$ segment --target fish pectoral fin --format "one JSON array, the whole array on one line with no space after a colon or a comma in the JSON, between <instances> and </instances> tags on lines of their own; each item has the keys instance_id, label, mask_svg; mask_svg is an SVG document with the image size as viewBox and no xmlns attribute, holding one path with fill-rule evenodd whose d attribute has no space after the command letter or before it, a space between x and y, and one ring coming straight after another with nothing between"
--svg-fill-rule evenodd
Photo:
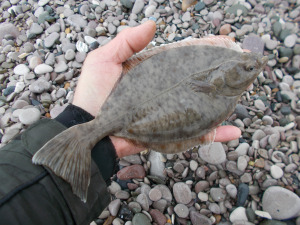
<instances>
[{"instance_id":1,"label":"fish pectoral fin","mask_svg":"<svg viewBox=\"0 0 300 225\"><path fill-rule=\"evenodd\" d=\"M198 79L193 79L193 80L188 82L189 87L190 86L192 90L196 92L200 92L209 94L217 92L216 91L216 86L210 83L204 81L196 80Z\"/></svg>"}]
</instances>

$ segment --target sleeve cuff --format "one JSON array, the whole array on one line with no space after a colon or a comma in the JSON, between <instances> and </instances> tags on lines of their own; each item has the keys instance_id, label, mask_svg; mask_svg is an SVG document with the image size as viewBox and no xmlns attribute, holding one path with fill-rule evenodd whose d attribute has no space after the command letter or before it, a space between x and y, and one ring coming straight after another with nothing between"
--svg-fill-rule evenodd
<instances>
[{"instance_id":1,"label":"sleeve cuff","mask_svg":"<svg viewBox=\"0 0 300 225\"><path fill-rule=\"evenodd\" d=\"M117 156L116 151L109 137L105 137L105 138L98 142L92 150L91 155L92 158L98 167L100 172L101 172L102 176L108 186L110 183L110 178L116 173L117 167ZM66 109L54 119L59 122L68 128L78 124L85 123L90 121L95 118L90 114L81 108L71 104L66 107Z\"/></svg>"}]
</instances>

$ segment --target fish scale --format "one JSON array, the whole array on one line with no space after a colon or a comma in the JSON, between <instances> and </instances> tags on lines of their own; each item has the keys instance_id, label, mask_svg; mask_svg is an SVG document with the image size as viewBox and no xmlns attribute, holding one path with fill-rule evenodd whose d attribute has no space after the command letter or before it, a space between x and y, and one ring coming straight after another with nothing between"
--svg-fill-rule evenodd
<instances>
[{"instance_id":1,"label":"fish scale","mask_svg":"<svg viewBox=\"0 0 300 225\"><path fill-rule=\"evenodd\" d=\"M34 156L32 160L34 164L40 164L48 167L70 184L75 195L85 202L87 198L90 175L91 151L98 141L109 135L121 137L137 145L165 153L175 153L186 150L202 143L213 142L214 138L213 132L210 136L204 136L214 129L232 113L241 94L255 79L267 63L267 58L255 53L243 53L237 44L226 38L217 38L193 40L172 44L140 53L123 63L123 73L100 110L96 118L90 122L74 126L57 135L43 146Z\"/></svg>"}]
</instances>

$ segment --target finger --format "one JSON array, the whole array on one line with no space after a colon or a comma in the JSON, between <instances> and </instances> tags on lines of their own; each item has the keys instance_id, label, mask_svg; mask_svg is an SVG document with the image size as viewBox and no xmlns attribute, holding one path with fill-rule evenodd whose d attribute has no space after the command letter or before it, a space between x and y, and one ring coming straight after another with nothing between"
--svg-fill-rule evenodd
<instances>
[{"instance_id":1,"label":"finger","mask_svg":"<svg viewBox=\"0 0 300 225\"><path fill-rule=\"evenodd\" d=\"M117 137L113 136L110 136L111 142L113 143L115 150L116 148L116 153L119 158L130 155L139 153L140 152L144 150L145 150L145 148L137 146L136 146L133 144L122 138Z\"/></svg>"},{"instance_id":2,"label":"finger","mask_svg":"<svg viewBox=\"0 0 300 225\"><path fill-rule=\"evenodd\" d=\"M122 63L130 57L135 53L145 48L152 39L155 33L156 25L154 21L150 20L143 24L133 28L128 28L124 30L119 34L110 42L106 45L101 48L101 54L104 55L107 61L112 61L116 63Z\"/></svg>"},{"instance_id":3,"label":"finger","mask_svg":"<svg viewBox=\"0 0 300 225\"><path fill-rule=\"evenodd\" d=\"M241 136L241 130L238 128L234 126L228 125L224 126L220 126L216 129L216 133L215 142L225 142L237 139Z\"/></svg>"}]
</instances>

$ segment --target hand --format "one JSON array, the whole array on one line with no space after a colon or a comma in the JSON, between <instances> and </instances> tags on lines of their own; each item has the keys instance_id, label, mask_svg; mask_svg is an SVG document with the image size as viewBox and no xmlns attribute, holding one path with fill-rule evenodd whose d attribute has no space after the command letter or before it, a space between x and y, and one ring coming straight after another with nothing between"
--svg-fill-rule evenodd
<instances>
[{"instance_id":1,"label":"hand","mask_svg":"<svg viewBox=\"0 0 300 225\"><path fill-rule=\"evenodd\" d=\"M99 110L105 101L121 74L122 70L122 63L125 61L135 53L140 51L145 48L152 39L155 33L156 25L154 21L147 21L147 22L139 26L132 28L127 28L119 34L111 41L106 45L95 50L89 53L84 63L81 74L74 97L73 104L85 110L94 116L98 114ZM112 142L116 150L118 157L135 154L145 149L133 145L124 139L112 136L110 136ZM217 128L215 140L217 142L223 142L236 139L242 134L239 128L232 126L221 126Z\"/></svg>"}]
</instances>

